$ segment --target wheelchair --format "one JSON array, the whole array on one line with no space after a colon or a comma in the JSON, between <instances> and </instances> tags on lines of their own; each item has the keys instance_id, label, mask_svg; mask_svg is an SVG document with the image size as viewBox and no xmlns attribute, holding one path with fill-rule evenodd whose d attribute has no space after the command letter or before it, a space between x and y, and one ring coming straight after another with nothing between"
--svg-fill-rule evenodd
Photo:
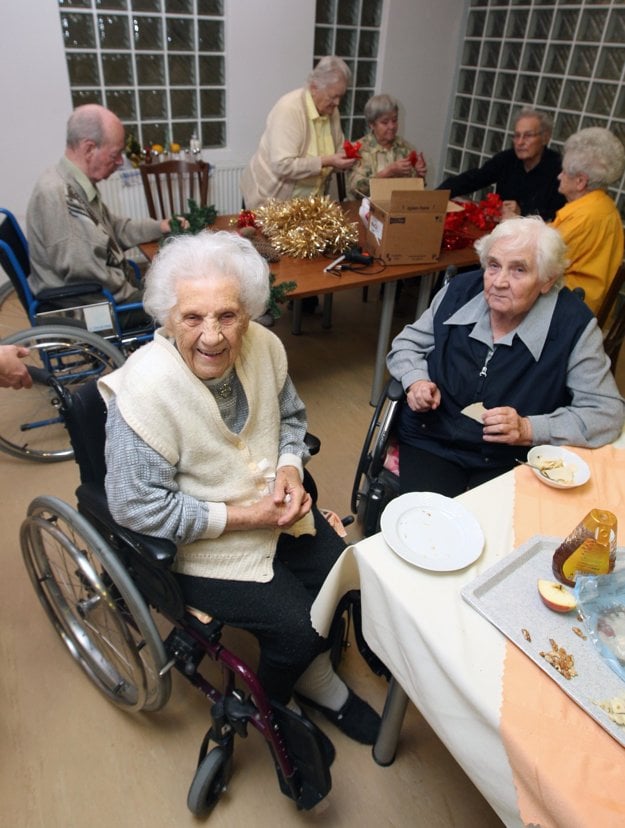
<instances>
[{"instance_id":1,"label":"wheelchair","mask_svg":"<svg viewBox=\"0 0 625 828\"><path fill-rule=\"evenodd\" d=\"M0 208L0 264L7 274L32 328L12 334L1 342L31 348L31 355L26 360L33 379L33 389L21 391L19 395L2 395L0 402L0 450L16 457L46 462L62 461L72 457L73 453L60 413L60 404L54 389L47 381L51 375L64 387L73 388L120 366L129 352L153 337L153 324L127 329L123 326L124 315L142 310L142 305L137 303L118 304L107 290L97 283L82 283L44 290L34 297L28 282L30 267L27 241L13 213ZM89 304L84 301L86 296L90 297ZM99 296L102 301L92 303Z\"/></svg>"},{"instance_id":2,"label":"wheelchair","mask_svg":"<svg viewBox=\"0 0 625 828\"><path fill-rule=\"evenodd\" d=\"M76 492L77 510L56 497L42 496L32 500L21 528L21 545L24 562L37 596L64 645L95 686L110 702L131 713L159 711L167 702L171 692L171 670L175 668L212 703L210 725L201 744L197 768L187 796L187 806L198 817L211 812L232 775L235 736L246 737L250 728L257 730L266 741L275 766L281 791L305 811L315 806L331 791L330 763L327 744L314 724L282 706L270 702L253 671L221 642L222 623L214 619L205 624L186 611L178 583L170 568L176 549L172 542L135 533L116 524L108 510L104 488L105 463L104 454L106 408L94 381L80 386L73 394L58 383L56 389L80 471L80 484ZM223 687L218 687L203 677L199 669L205 656L222 667ZM150 611L155 609L173 628L163 641Z\"/></svg>"},{"instance_id":3,"label":"wheelchair","mask_svg":"<svg viewBox=\"0 0 625 828\"><path fill-rule=\"evenodd\" d=\"M400 382L391 378L382 393L375 408L357 465L351 496L351 509L362 529L364 536L368 537L380 531L380 519L385 507L391 500L399 495L399 481L396 448L393 441L393 426L398 407L404 398L404 392Z\"/></svg>"}]
</instances>

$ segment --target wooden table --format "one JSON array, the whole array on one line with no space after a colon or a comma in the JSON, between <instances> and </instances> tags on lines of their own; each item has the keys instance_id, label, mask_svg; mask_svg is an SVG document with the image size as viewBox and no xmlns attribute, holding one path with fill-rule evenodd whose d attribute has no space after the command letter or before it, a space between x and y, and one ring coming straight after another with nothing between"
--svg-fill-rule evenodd
<instances>
[{"instance_id":1,"label":"wooden table","mask_svg":"<svg viewBox=\"0 0 625 828\"><path fill-rule=\"evenodd\" d=\"M428 306L435 275L453 265L459 268L478 264L478 257L471 247L452 251L443 250L437 263L382 266L376 264L360 271L343 271L339 274L328 273L323 270L331 261L322 255L311 259L298 259L288 256L282 256L279 262L270 264L271 271L275 274L277 284L288 281L296 281L297 287L287 295L294 300L294 310L292 332L298 334L301 328L301 299L313 296L324 296L323 327L330 327L332 295L339 291L385 283L370 401L372 405L376 404L384 386L386 356L388 352L397 283L399 280L420 277L416 314L417 318ZM140 245L141 250L150 261L158 250L158 241ZM232 229L231 221L235 216L218 216L214 229ZM349 205L348 210L355 209Z\"/></svg>"}]
</instances>

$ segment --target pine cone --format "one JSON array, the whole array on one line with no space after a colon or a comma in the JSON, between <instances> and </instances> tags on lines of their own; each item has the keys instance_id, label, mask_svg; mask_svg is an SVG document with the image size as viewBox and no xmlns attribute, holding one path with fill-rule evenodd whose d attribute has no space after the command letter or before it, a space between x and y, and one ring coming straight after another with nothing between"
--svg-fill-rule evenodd
<instances>
[{"instance_id":1,"label":"pine cone","mask_svg":"<svg viewBox=\"0 0 625 828\"><path fill-rule=\"evenodd\" d=\"M276 249L271 244L271 243L263 239L257 238L250 239L251 240L258 253L269 262L277 262L280 260L280 256Z\"/></svg>"}]
</instances>

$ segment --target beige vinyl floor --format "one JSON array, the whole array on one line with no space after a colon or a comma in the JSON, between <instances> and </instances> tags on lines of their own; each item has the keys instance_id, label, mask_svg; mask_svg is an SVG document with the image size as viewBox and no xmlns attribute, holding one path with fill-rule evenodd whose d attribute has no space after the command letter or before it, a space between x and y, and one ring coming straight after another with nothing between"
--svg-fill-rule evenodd
<instances>
[{"instance_id":1,"label":"beige vinyl floor","mask_svg":"<svg viewBox=\"0 0 625 828\"><path fill-rule=\"evenodd\" d=\"M114 707L97 692L68 655L36 599L21 560L18 533L30 499L41 494L53 494L72 503L78 474L72 462L48 465L26 462L0 454L3 565L0 591L0 823L11 828L67 828L113 826L140 828L175 828L199 824L185 806L201 740L209 724L207 702L176 674L171 701L162 712L132 716ZM415 708L409 705L396 762L385 769L374 764L369 748L351 742L328 724L326 730L337 746L332 792L313 812L301 813L280 792L268 751L255 731L235 746L235 772L228 789L206 823L217 828L237 828L241 825L283 827L311 825L411 828L493 828L502 824ZM310 464L320 489L320 504L347 515L354 472L372 410L368 404L380 306L377 288L364 304L358 290L335 295L332 330L322 330L320 317L305 316L302 336L290 334L291 314L287 311L274 329L286 344L293 377L309 411L309 428L322 439L322 452ZM340 667L345 679L381 712L387 684L371 674L353 647ZM11 298L0 309L0 336L27 325ZM409 287L402 295L396 328L407 322L414 306L414 291ZM254 646L229 634L227 640L254 659ZM350 527L350 540L358 539L358 527Z\"/></svg>"}]
</instances>

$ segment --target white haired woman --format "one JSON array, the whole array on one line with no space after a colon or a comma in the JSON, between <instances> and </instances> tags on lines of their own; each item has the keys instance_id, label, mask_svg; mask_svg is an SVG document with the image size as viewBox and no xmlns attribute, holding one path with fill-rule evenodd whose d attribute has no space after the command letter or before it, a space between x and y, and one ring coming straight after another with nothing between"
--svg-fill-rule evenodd
<instances>
[{"instance_id":1,"label":"white haired woman","mask_svg":"<svg viewBox=\"0 0 625 828\"><path fill-rule=\"evenodd\" d=\"M350 170L356 159L346 157L343 148L344 139L338 108L351 78L351 73L345 61L333 56L326 56L320 60L309 76L305 87L291 91L279 99L269 114L258 148L241 176L240 186L246 208L254 210L269 199L284 201L293 198L325 194L329 176L332 172Z\"/></svg>"},{"instance_id":2,"label":"white haired woman","mask_svg":"<svg viewBox=\"0 0 625 828\"><path fill-rule=\"evenodd\" d=\"M625 418L625 406L614 381L595 318L578 296L562 286L566 248L559 234L537 216L506 220L475 244L483 270L458 275L435 298L430 308L395 338L387 362L390 373L401 382L407 395L398 422L400 485L402 491L434 491L453 497L514 467L516 458L525 459L529 446L543 444L595 447L611 442L620 434ZM471 404L481 404L476 420L465 411Z\"/></svg>"},{"instance_id":3,"label":"white haired woman","mask_svg":"<svg viewBox=\"0 0 625 828\"><path fill-rule=\"evenodd\" d=\"M582 130L569 137L564 146L562 170L559 176L559 192L565 196L568 203L557 212L553 225L561 234L567 246L568 264L565 275L566 285L571 288L580 287L584 290L586 304L596 314L618 269L623 261L624 245L623 221L613 201L607 192L607 187L621 178L625 169L625 149L620 140L605 128L591 127Z\"/></svg>"},{"instance_id":4,"label":"white haired woman","mask_svg":"<svg viewBox=\"0 0 625 828\"><path fill-rule=\"evenodd\" d=\"M316 509L303 485L303 463L307 458L305 409L289 377L285 349L274 334L251 320L266 307L269 287L268 266L248 240L224 231L174 239L160 250L148 274L144 302L146 310L161 324L152 342L133 353L124 365L101 381L100 388L108 406L106 454L107 464L106 489L111 513L120 524L149 535L169 538L178 545L174 566L187 606L254 633L260 643L259 678L272 701L291 705L293 690L352 738L370 745L376 738L380 717L339 679L331 667L328 640L318 635L311 622L310 608L330 569L344 550L343 542Z\"/></svg>"},{"instance_id":5,"label":"white haired woman","mask_svg":"<svg viewBox=\"0 0 625 828\"><path fill-rule=\"evenodd\" d=\"M371 97L364 106L364 116L370 131L360 139L361 145L359 152L361 157L349 174L348 191L353 198L370 195L370 178L377 178L419 177L425 179L427 172L427 165L421 152L417 152L413 146L399 136L399 105L396 99L387 94L380 94Z\"/></svg>"}]
</instances>

